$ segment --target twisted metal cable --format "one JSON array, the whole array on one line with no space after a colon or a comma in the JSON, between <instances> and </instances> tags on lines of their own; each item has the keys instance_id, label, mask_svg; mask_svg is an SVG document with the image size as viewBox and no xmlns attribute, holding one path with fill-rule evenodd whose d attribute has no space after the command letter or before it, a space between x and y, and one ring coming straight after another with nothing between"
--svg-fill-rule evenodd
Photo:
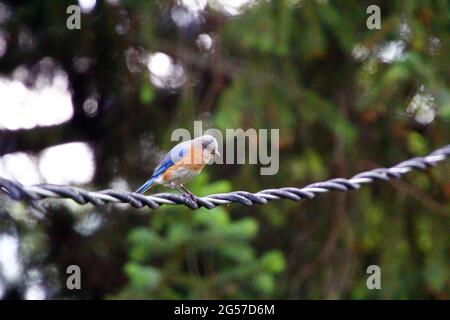
<instances>
[{"instance_id":1,"label":"twisted metal cable","mask_svg":"<svg viewBox=\"0 0 450 320\"><path fill-rule=\"evenodd\" d=\"M326 193L333 190L346 191L359 189L364 184L371 183L377 180L385 181L394 178L398 178L413 170L423 170L445 159L450 157L450 144L434 151L426 156L409 159L389 168L377 168L359 173L348 179L336 178L325 181L310 184L302 188L288 187L273 189L267 189L254 193L243 191L235 191L227 193L209 195L192 199L173 193L162 193L146 196L133 192L123 192L109 189L98 191L89 191L75 187L46 184L30 186L24 186L18 182L13 181L0 177L0 190L2 190L14 200L29 200L33 201L48 198L70 198L80 204L90 203L96 206L100 206L110 203L127 203L137 208L142 208L146 206L153 209L165 204L183 204L192 209L203 207L210 209L222 204L238 203L250 206L256 204L264 205L273 200L282 199L288 199L296 201L303 199L311 199L322 193Z\"/></svg>"}]
</instances>

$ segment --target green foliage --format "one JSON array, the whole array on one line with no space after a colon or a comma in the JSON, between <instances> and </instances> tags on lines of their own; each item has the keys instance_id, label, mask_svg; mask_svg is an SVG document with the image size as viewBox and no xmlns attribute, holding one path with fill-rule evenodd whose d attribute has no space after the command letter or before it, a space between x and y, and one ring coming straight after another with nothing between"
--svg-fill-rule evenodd
<instances>
[{"instance_id":1,"label":"green foliage","mask_svg":"<svg viewBox=\"0 0 450 320\"><path fill-rule=\"evenodd\" d=\"M229 214L224 208L219 207L210 211L203 209L193 212L188 209L162 209L153 216L148 227L135 228L130 234L128 241L129 262L125 265L125 272L130 281L119 296L123 298L132 297L161 299L186 297L196 299L213 298L230 298L238 294L240 298L269 297L275 293L275 277L285 268L283 255L278 251L268 252L259 257L249 242L258 234L258 222L253 218L248 217L234 221L230 219ZM197 183L200 192L205 186L212 192L226 192L230 190L229 184L224 181L218 181L209 185L204 174Z\"/></svg>"},{"instance_id":2,"label":"green foliage","mask_svg":"<svg viewBox=\"0 0 450 320\"><path fill-rule=\"evenodd\" d=\"M59 127L9 132L11 140L0 145L1 154L14 151L37 152L51 145L76 140L88 141L95 150L96 174L90 189L108 188L123 180L130 190L141 184L151 173L162 152L173 146L169 136L175 128L192 128L193 120L204 120L204 129L280 129L280 170L275 176L261 176L256 165L211 165L186 187L198 195L239 190L257 191L266 188L304 185L332 177L348 177L367 168L384 167L414 156L422 155L450 142L449 40L450 2L441 0L376 1L382 12L381 30L366 29L366 9L373 1L346 1L260 0L231 17L209 0L198 22L182 28L173 21L173 8L179 1L125 0L115 5L99 0L93 13L83 14L81 31L68 31L64 26L68 1L50 0L17 5L11 1L12 18L0 23L0 33L7 41L7 51L0 59L0 73L11 78L16 68L27 68L29 84L38 78L40 60L48 56L68 74L75 111L73 119ZM450 166L447 162L426 171L407 174L404 180L372 184L353 192L323 194L310 201L274 201L265 206L225 205L210 211L201 209L194 212L182 206L164 206L153 211L120 206L92 208L69 203L51 210L42 223L27 212L26 205L0 201L0 212L8 212L14 223L0 221L0 228L13 228L24 250L24 275L35 267L49 280L48 289L57 299L75 295L61 289L67 264L79 264L87 277L83 283L86 289L76 297L161 299L198 298L375 299L379 298L449 299L449 251L448 220L450 209ZM181 86L156 83L147 67L149 53L163 52L184 69ZM85 216L100 214L103 225L91 235L78 234L75 227ZM366 268L373 263L382 267L382 291L366 289ZM93 95L98 97L99 113L94 118L85 114L82 103ZM213 50L200 49L196 43L198 34L210 34ZM90 71L81 74L74 66L79 56L91 59ZM33 36L33 46L25 50L18 43L24 30ZM122 24L130 29L124 33L116 32ZM28 283L25 276L18 283L22 289Z\"/></svg>"}]
</instances>

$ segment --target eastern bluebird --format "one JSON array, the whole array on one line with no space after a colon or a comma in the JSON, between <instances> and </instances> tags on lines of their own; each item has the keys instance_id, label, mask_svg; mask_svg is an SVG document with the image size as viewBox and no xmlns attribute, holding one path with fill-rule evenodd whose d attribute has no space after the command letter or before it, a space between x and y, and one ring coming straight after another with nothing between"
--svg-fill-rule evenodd
<instances>
[{"instance_id":1,"label":"eastern bluebird","mask_svg":"<svg viewBox=\"0 0 450 320\"><path fill-rule=\"evenodd\" d=\"M135 192L139 193L143 193L152 187L155 183L171 187L175 189L192 200L195 196L182 185L189 181L200 173L207 162L211 160L215 155L219 156L217 139L210 135L204 135L195 139L180 143L174 147L168 152L154 171L150 179Z\"/></svg>"}]
</instances>

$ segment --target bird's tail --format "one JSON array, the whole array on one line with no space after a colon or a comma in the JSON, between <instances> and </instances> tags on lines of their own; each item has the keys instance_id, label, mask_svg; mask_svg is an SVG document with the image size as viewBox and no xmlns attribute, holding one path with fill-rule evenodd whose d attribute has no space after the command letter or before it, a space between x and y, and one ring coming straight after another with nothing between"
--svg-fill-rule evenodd
<instances>
[{"instance_id":1,"label":"bird's tail","mask_svg":"<svg viewBox=\"0 0 450 320\"><path fill-rule=\"evenodd\" d=\"M156 178L157 177L153 177L148 180L148 181L135 191L136 193L140 193L142 194L146 192L147 190L151 188Z\"/></svg>"}]
</instances>

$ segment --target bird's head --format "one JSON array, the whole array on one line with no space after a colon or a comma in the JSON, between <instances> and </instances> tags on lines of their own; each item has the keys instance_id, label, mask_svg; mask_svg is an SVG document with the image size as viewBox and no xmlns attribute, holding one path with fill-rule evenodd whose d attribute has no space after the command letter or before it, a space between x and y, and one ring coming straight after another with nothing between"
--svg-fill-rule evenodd
<instances>
[{"instance_id":1,"label":"bird's head","mask_svg":"<svg viewBox=\"0 0 450 320\"><path fill-rule=\"evenodd\" d=\"M194 140L197 140L201 146L205 160L208 161L216 156L220 156L218 149L218 143L216 139L213 136L209 135L204 135Z\"/></svg>"}]
</instances>

